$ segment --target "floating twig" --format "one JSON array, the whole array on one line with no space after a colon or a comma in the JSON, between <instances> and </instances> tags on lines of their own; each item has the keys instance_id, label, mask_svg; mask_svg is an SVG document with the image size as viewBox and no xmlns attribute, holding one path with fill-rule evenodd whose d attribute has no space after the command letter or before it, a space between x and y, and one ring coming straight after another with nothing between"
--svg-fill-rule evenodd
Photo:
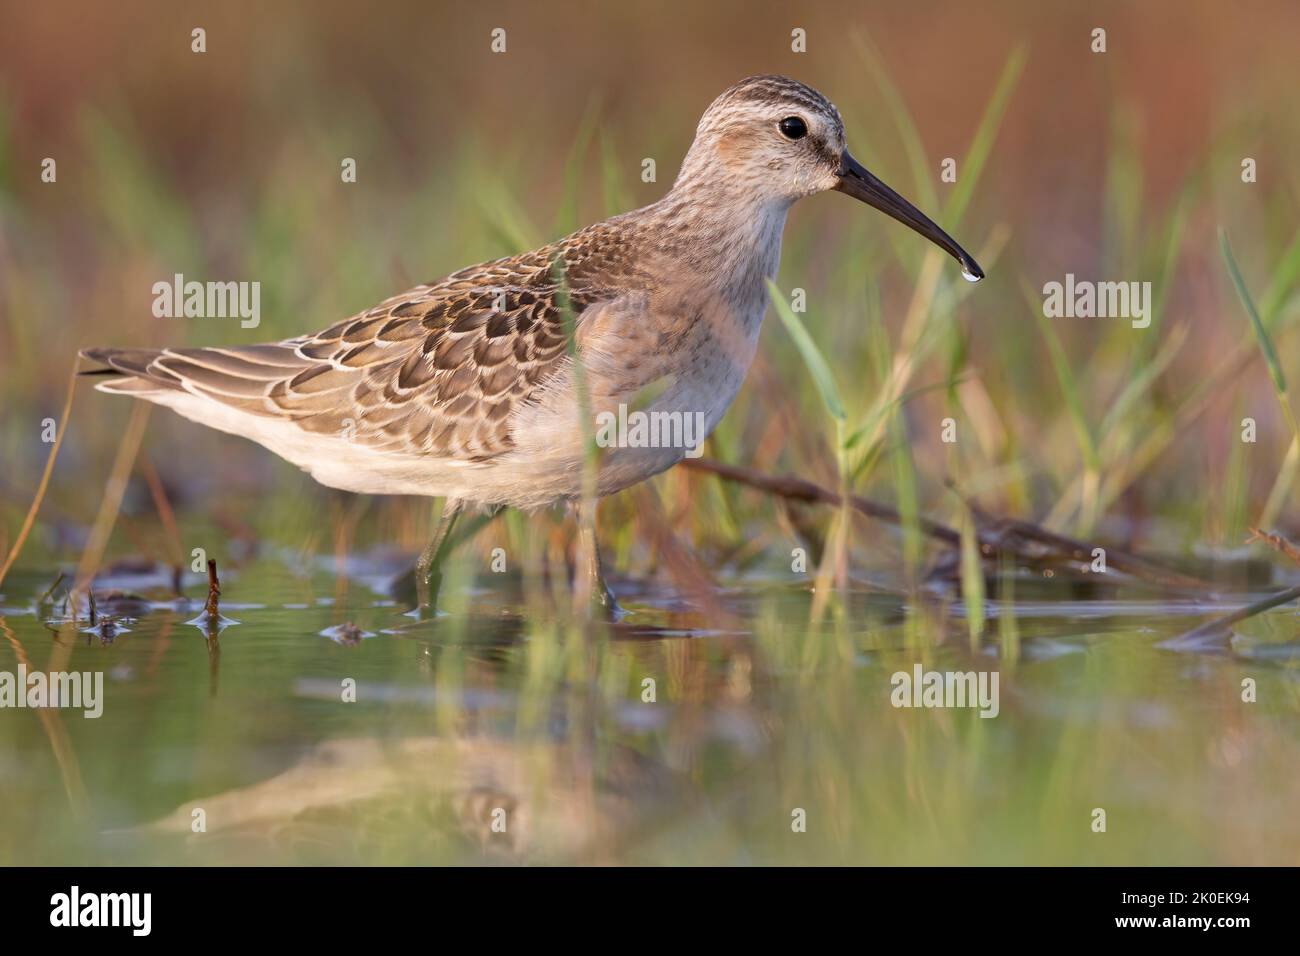
<instances>
[{"instance_id":1,"label":"floating twig","mask_svg":"<svg viewBox=\"0 0 1300 956\"><path fill-rule=\"evenodd\" d=\"M365 636L365 632L356 624L350 620L340 625L336 628L336 642L349 647L358 645Z\"/></svg>"},{"instance_id":2,"label":"floating twig","mask_svg":"<svg viewBox=\"0 0 1300 956\"><path fill-rule=\"evenodd\" d=\"M60 571L57 577L47 590L37 599L37 603L38 607L44 604L47 600L51 599L54 591L65 578L64 572Z\"/></svg>"},{"instance_id":3,"label":"floating twig","mask_svg":"<svg viewBox=\"0 0 1300 956\"><path fill-rule=\"evenodd\" d=\"M1037 560L1053 555L1062 555L1085 564L1092 560L1094 545L1052 532L1026 521L993 518L972 507L980 526L977 531L981 553L987 557L1006 555ZM840 506L844 499L836 492L806 480L792 476L773 476L706 458L688 459L681 461L680 466L702 471L790 500ZM1184 589L1207 589L1208 582L1155 566L1131 554L1112 548L1105 548L1108 565L1128 575L1168 587ZM901 514L890 506L851 494L847 502L859 513L895 526L903 524ZM916 522L921 533L954 547L960 547L961 536L957 530L934 520L921 517ZM1048 556L1027 546L1029 542L1052 552Z\"/></svg>"},{"instance_id":4,"label":"floating twig","mask_svg":"<svg viewBox=\"0 0 1300 956\"><path fill-rule=\"evenodd\" d=\"M207 562L208 578L208 596L205 606L205 612L209 617L214 619L220 616L219 607L220 587L217 572L217 565L215 559L209 558Z\"/></svg>"}]
</instances>

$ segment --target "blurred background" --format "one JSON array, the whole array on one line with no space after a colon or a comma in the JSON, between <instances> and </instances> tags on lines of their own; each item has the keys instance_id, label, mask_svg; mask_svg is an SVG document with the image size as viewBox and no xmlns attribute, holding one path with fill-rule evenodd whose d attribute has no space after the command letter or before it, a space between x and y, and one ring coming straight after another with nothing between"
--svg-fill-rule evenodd
<instances>
[{"instance_id":1,"label":"blurred background","mask_svg":"<svg viewBox=\"0 0 1300 956\"><path fill-rule=\"evenodd\" d=\"M973 252L989 279L974 287L915 234L839 194L813 198L792 211L777 285L807 295L802 322L827 360L848 416L836 424L785 326L769 319L747 384L705 451L709 458L875 497L904 513L904 535L855 518L843 545L855 574L906 584L945 555L915 532L918 514L961 527L975 508L1156 557L1238 585L1270 579L1236 565L1252 525L1300 535L1292 494L1298 461L1288 385L1300 379L1300 113L1295 108L1300 7L1284 0L1103 2L713 3L24 3L0 1L0 556L14 544L50 451L44 421L59 418L79 347L252 343L321 329L413 284L530 247L664 195L709 101L746 74L783 72L824 92L843 113L853 153ZM720 831L696 818L641 859L746 860L748 823L770 809L786 819L794 781L824 779L819 808L838 822L801 847L772 846L757 859L1008 862L1289 860L1300 841L1282 796L1294 792L1294 671L1275 673L1274 724L1246 727L1183 694L1164 711L1158 695L1182 665L1155 654L1135 660L1119 642L1099 665L1045 664L998 730L940 724L914 738L877 694L875 669L811 682L819 666L951 639L947 626L851 635L863 607L846 602L832 631L810 626L802 597L793 610L742 612L766 638L645 645L591 665L603 688L637 688L641 667L659 667L695 707L664 725L600 724L656 736L672 767L739 815ZM427 500L354 498L325 489L259 447L156 411L148 419L82 383L41 512L5 590L11 607L42 593L60 568L124 560L185 569L200 545L232 574L243 600L348 606L351 560L398 566L427 540L434 514ZM286 687L341 648L303 645L297 623L264 621L260 651L218 682L210 653L179 662L165 632L137 630L134 670L182 698L194 682L223 688L231 730L219 737L203 708L167 704L171 730L154 730L146 709L111 731L114 747L82 754L99 825L139 823L198 793L262 779L291 758L259 715L278 712L297 744L340 729L317 703L280 705ZM789 578L791 546L811 546L814 568L836 528L829 510L805 509L678 467L605 503L600 532L625 587ZM418 681L528 689L533 723L588 671L565 633L522 629L553 657L482 661L420 642ZM84 849L59 842L48 793L81 786L33 723L11 777L42 824L0 834L0 857L28 860L53 846L78 861ZM1043 317L1042 287L1072 272L1079 280L1151 282L1156 302L1149 329L1125 319ZM261 282L261 321L154 318L152 285L179 272L188 279ZM1123 780L1150 840L1099 846L1056 825L1096 801L1073 786ZM465 552L563 552L571 532L560 514L491 524ZM752 800L730 774L772 733L779 786ZM158 789L146 793L122 776L134 742L146 750ZM366 666L375 678L413 674L402 644ZM1253 326L1220 251L1224 229L1260 325ZM457 638L514 641L476 618L459 618ZM46 634L15 617L12 644L35 654ZM1196 694L1234 694L1237 676L1227 663ZM1237 825L1212 831L1211 813L1236 799ZM908 739L863 739L860 728L880 720ZM345 611L322 609L305 633L341 623ZM622 844L589 834L605 859L623 859ZM897 789L884 788L866 767L897 769ZM1092 634L1068 614L1049 634ZM1033 633L999 625L1003 650ZM205 29L206 53L191 52L193 28ZM356 183L341 182L343 159L356 160ZM643 159L655 159L658 181L642 182ZM44 159L57 161L57 182L42 182ZM1189 727L1190 740L1159 737L1171 726ZM505 52L491 51L493 29L505 29ZM392 732L421 721L383 718ZM1057 704L1063 687L1087 703ZM398 835L385 859L405 859ZM949 417L959 441L941 441Z\"/></svg>"},{"instance_id":2,"label":"blurred background","mask_svg":"<svg viewBox=\"0 0 1300 956\"><path fill-rule=\"evenodd\" d=\"M6 4L0 44L0 375L3 535L25 510L46 452L39 422L58 413L75 350L86 345L212 344L268 340L322 328L414 283L539 243L606 215L651 202L668 190L702 109L732 81L754 72L784 72L824 90L846 116L851 148L991 265L978 293L944 304L953 271L943 268L924 340L906 329L927 247L885 218L832 194L799 205L791 216L779 285L807 292L806 322L860 420L883 388L875 348L917 357L907 388L932 386L901 409L924 511L951 509L943 484L958 475L983 506L1077 530L1123 510L1125 535L1140 540L1151 516L1177 519L1164 546L1236 545L1268 501L1291 437L1214 237L1222 225L1292 377L1297 186L1294 42L1300 14L1290 3L1245 2L1226 17L1212 4L1094 4L1085 12L1018 3L808 4L438 4L123 4L91 6ZM815 391L783 328L765 328L761 359L709 453L754 466L834 479L834 453ZM222 493L290 487L294 497L327 494L259 449L156 413L144 439L179 512ZM80 393L48 513L88 522L129 410L127 401ZM1056 319L1050 327L1069 369L1058 370L1032 303L1069 271L1081 279L1153 282L1158 315L1146 331L1114 319ZM262 282L262 323L153 317L151 284L180 272L188 278ZM864 473L862 491L890 496L890 468ZM944 446L938 423L951 413L968 440ZM997 93L1003 94L984 144L973 143ZM1258 420L1258 444L1239 441L1243 416ZM940 181L940 162L957 159L957 184ZM190 52L193 27L206 29L207 53ZM57 184L40 181L43 158L57 160ZM341 183L342 158L357 160L357 182ZM658 182L641 182L641 160L655 158ZM1107 30L1107 52L1090 52L1095 26ZM1256 160L1258 182L1242 183L1242 158ZM493 28L506 29L506 53L490 52ZM806 30L807 53L791 52L792 29ZM988 150L979 170L968 156L973 144ZM1222 370L1246 337L1243 364Z\"/></svg>"}]
</instances>

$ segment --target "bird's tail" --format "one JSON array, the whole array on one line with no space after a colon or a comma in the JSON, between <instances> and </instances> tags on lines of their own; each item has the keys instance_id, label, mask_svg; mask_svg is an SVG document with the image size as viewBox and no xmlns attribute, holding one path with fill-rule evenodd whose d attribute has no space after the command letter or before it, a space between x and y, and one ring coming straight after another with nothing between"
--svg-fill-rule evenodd
<instances>
[{"instance_id":1,"label":"bird's tail","mask_svg":"<svg viewBox=\"0 0 1300 956\"><path fill-rule=\"evenodd\" d=\"M96 385L96 389L105 392L143 396L167 390L183 389L180 379L166 369L156 364L154 360L162 354L162 350L142 348L89 348L79 351L82 358L98 363L101 367L83 370L80 375L103 377Z\"/></svg>"}]
</instances>

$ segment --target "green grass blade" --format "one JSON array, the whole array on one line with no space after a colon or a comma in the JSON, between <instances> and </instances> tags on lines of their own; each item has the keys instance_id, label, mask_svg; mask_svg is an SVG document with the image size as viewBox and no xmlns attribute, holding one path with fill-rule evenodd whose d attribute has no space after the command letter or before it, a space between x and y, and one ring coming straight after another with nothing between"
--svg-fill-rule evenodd
<instances>
[{"instance_id":1,"label":"green grass blade","mask_svg":"<svg viewBox=\"0 0 1300 956\"><path fill-rule=\"evenodd\" d=\"M1109 438L1131 421L1131 416L1138 402L1147 395L1181 350L1187 339L1187 325L1180 325L1173 330L1159 352L1132 373L1132 377L1121 391L1104 417L1096 433Z\"/></svg>"},{"instance_id":2,"label":"green grass blade","mask_svg":"<svg viewBox=\"0 0 1300 956\"><path fill-rule=\"evenodd\" d=\"M897 410L889 417L888 430L891 445L889 458L892 468L897 508L900 513L905 577L910 583L915 581L924 556L926 541L920 529L920 497L916 467L912 455L912 446L908 438L906 423L901 410Z\"/></svg>"},{"instance_id":3,"label":"green grass blade","mask_svg":"<svg viewBox=\"0 0 1300 956\"><path fill-rule=\"evenodd\" d=\"M1045 316L1041 305L1033 291L1026 285L1024 289L1030 310L1034 315L1047 346L1053 369L1056 376L1087 467L1095 471L1099 466L1099 457L1092 431L1089 427L1077 383L1066 352L1050 320Z\"/></svg>"},{"instance_id":4,"label":"green grass blade","mask_svg":"<svg viewBox=\"0 0 1300 956\"><path fill-rule=\"evenodd\" d=\"M1102 199L1104 240L1102 248L1104 267L1117 269L1136 258L1140 211L1143 207L1144 171L1141 154L1141 120L1132 104L1124 103L1112 110L1109 120L1111 145L1108 154Z\"/></svg>"},{"instance_id":5,"label":"green grass blade","mask_svg":"<svg viewBox=\"0 0 1300 956\"><path fill-rule=\"evenodd\" d=\"M983 171L995 140L1011 94L1017 85L1027 59L1027 50L1020 44L1009 56L987 105L958 173L957 181L944 211L942 221L948 231L958 228Z\"/></svg>"},{"instance_id":6,"label":"green grass blade","mask_svg":"<svg viewBox=\"0 0 1300 956\"><path fill-rule=\"evenodd\" d=\"M831 416L842 423L846 418L846 412L839 391L827 362L801 321L791 308L779 288L769 279L767 283L770 296L780 319L794 341Z\"/></svg>"},{"instance_id":7,"label":"green grass blade","mask_svg":"<svg viewBox=\"0 0 1300 956\"><path fill-rule=\"evenodd\" d=\"M865 435L874 431L881 417L894 409L903 407L913 399L934 391L943 390L952 393L962 382L967 380L970 376L956 376L916 388L904 393L896 399L877 405L868 415L863 424L848 435L844 447L850 449L857 445Z\"/></svg>"},{"instance_id":8,"label":"green grass blade","mask_svg":"<svg viewBox=\"0 0 1300 956\"><path fill-rule=\"evenodd\" d=\"M922 209L934 209L938 204L932 169L914 120L900 92L893 82L878 50L866 35L856 32L853 37L854 44L880 90L900 134L913 171Z\"/></svg>"},{"instance_id":9,"label":"green grass blade","mask_svg":"<svg viewBox=\"0 0 1300 956\"><path fill-rule=\"evenodd\" d=\"M1225 229L1219 227L1219 242L1222 255L1239 298L1249 318L1261 349L1266 359L1271 377L1279 395L1285 394L1287 387L1285 377L1273 343L1261 319L1236 262Z\"/></svg>"},{"instance_id":10,"label":"green grass blade","mask_svg":"<svg viewBox=\"0 0 1300 956\"><path fill-rule=\"evenodd\" d=\"M509 255L540 245L542 233L535 225L507 184L514 178L507 170L498 175L483 178L476 197L482 214L482 225L485 232L493 239L502 255Z\"/></svg>"},{"instance_id":11,"label":"green grass blade","mask_svg":"<svg viewBox=\"0 0 1300 956\"><path fill-rule=\"evenodd\" d=\"M633 205L624 184L623 173L613 138L606 132L602 132L600 143L601 178L604 215L608 217L629 210Z\"/></svg>"},{"instance_id":12,"label":"green grass blade","mask_svg":"<svg viewBox=\"0 0 1300 956\"><path fill-rule=\"evenodd\" d=\"M1287 294L1300 274L1300 230L1298 230L1285 251L1260 301L1258 311L1266 326L1271 326Z\"/></svg>"},{"instance_id":13,"label":"green grass blade","mask_svg":"<svg viewBox=\"0 0 1300 956\"><path fill-rule=\"evenodd\" d=\"M972 647L977 646L986 620L984 574L975 520L963 501L960 534L961 559L960 566L960 587L965 606L970 639Z\"/></svg>"},{"instance_id":14,"label":"green grass blade","mask_svg":"<svg viewBox=\"0 0 1300 956\"><path fill-rule=\"evenodd\" d=\"M594 96L589 103L577 130L565 164L563 192L555 220L555 231L563 236L574 231L579 227L578 201L585 184L582 174L586 157L589 150L600 114L600 99Z\"/></svg>"}]
</instances>

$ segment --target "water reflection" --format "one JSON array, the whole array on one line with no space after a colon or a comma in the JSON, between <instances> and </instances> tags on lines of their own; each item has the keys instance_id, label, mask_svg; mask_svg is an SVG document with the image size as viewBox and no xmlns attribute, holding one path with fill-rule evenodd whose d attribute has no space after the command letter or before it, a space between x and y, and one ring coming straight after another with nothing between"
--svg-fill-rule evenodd
<instances>
[{"instance_id":1,"label":"water reflection","mask_svg":"<svg viewBox=\"0 0 1300 956\"><path fill-rule=\"evenodd\" d=\"M810 625L811 594L791 584L735 582L717 596L721 611L698 608L667 588L618 582L633 615L617 624L575 619L561 607L524 605L516 588L467 587L465 600L435 620L412 620L366 568L328 596L286 602L291 572L271 560L230 577L220 619L171 594L171 581L114 580L97 603L99 631L89 634L82 602L40 602L49 580L15 577L4 601L0 666L105 671L105 715L96 721L65 711L0 711L0 759L9 812L0 828L0 855L5 863L913 862L1234 861L1250 846L1254 860L1296 861L1300 832L1286 809L1300 796L1300 746L1287 730L1297 714L1297 616L1287 608L1244 622L1214 646L1175 654L1161 645L1235 599L1167 603L1139 593L1075 602L1024 586L1020 604L990 601L984 638L972 645L959 601L935 590L908 598L863 586L841 596L818 625ZM974 711L902 709L890 705L890 676L918 664L931 669L998 670L1003 694L999 717L982 721ZM1075 818L1102 803L1148 839L1098 844ZM1188 833L1213 814L1221 836L1189 842ZM1240 703L1245 678L1255 681L1257 704ZM1241 811L1224 823L1222 805Z\"/></svg>"}]
</instances>

